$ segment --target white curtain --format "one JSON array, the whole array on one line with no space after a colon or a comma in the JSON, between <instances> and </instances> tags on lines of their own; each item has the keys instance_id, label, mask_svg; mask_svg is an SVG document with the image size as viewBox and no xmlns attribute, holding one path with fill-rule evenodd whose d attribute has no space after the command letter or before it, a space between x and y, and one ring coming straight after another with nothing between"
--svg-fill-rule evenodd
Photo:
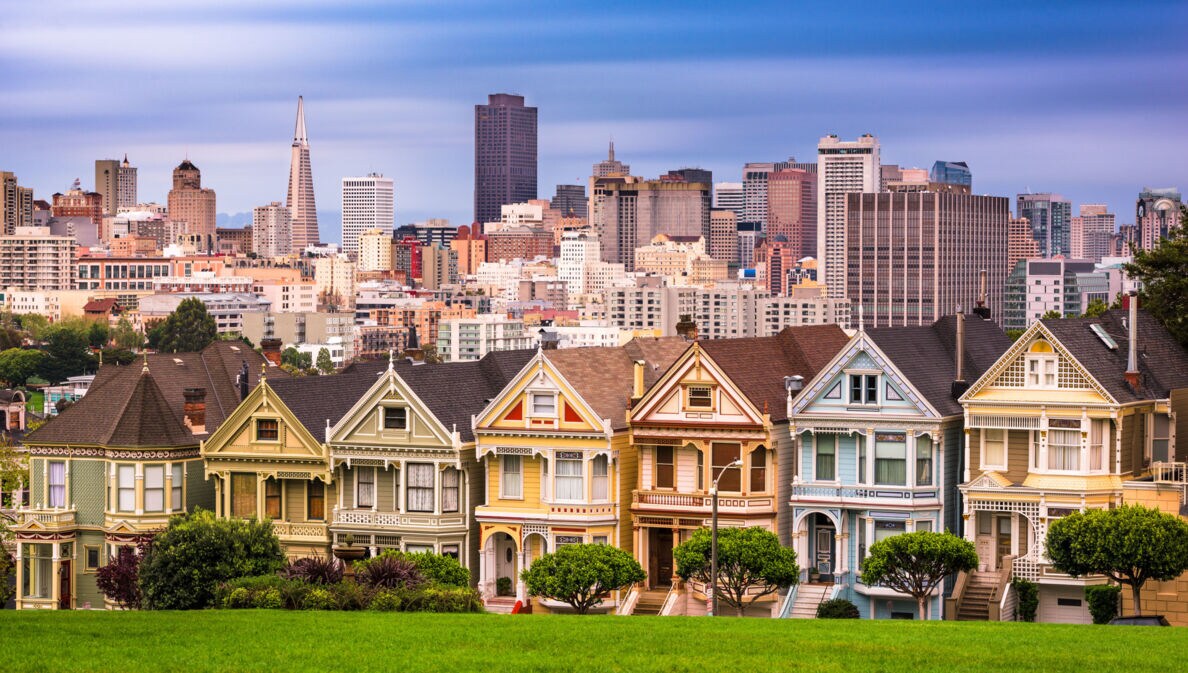
<instances>
[{"instance_id":1,"label":"white curtain","mask_svg":"<svg viewBox=\"0 0 1188 673\"><path fill-rule=\"evenodd\" d=\"M135 470L133 465L121 465L117 468L118 484L118 510L128 512L135 510Z\"/></svg>"},{"instance_id":2,"label":"white curtain","mask_svg":"<svg viewBox=\"0 0 1188 673\"><path fill-rule=\"evenodd\" d=\"M434 489L434 465L411 463L406 466L407 472L407 489L408 511L429 512L433 511Z\"/></svg>"},{"instance_id":3,"label":"white curtain","mask_svg":"<svg viewBox=\"0 0 1188 673\"><path fill-rule=\"evenodd\" d=\"M144 511L149 512L159 512L164 510L164 465L152 465L144 467Z\"/></svg>"},{"instance_id":4,"label":"white curtain","mask_svg":"<svg viewBox=\"0 0 1188 673\"><path fill-rule=\"evenodd\" d=\"M49 507L65 507L65 462L57 461L49 462Z\"/></svg>"},{"instance_id":5,"label":"white curtain","mask_svg":"<svg viewBox=\"0 0 1188 673\"><path fill-rule=\"evenodd\" d=\"M556 460L556 496L558 500L575 501L585 500L583 470L583 460Z\"/></svg>"},{"instance_id":6,"label":"white curtain","mask_svg":"<svg viewBox=\"0 0 1188 673\"><path fill-rule=\"evenodd\" d=\"M500 497L506 497L517 498L522 497L522 483L521 456L515 455L504 455L502 459L501 490Z\"/></svg>"},{"instance_id":7,"label":"white curtain","mask_svg":"<svg viewBox=\"0 0 1188 673\"><path fill-rule=\"evenodd\" d=\"M184 465L181 463L172 463L172 508L175 512L183 509L183 495Z\"/></svg>"},{"instance_id":8,"label":"white curtain","mask_svg":"<svg viewBox=\"0 0 1188 673\"><path fill-rule=\"evenodd\" d=\"M444 470L442 474L442 512L455 512L459 511L459 471L451 467Z\"/></svg>"},{"instance_id":9,"label":"white curtain","mask_svg":"<svg viewBox=\"0 0 1188 673\"><path fill-rule=\"evenodd\" d=\"M1048 469L1055 470L1067 470L1071 471L1079 469L1080 441L1081 432L1077 430L1061 430L1051 429L1048 435Z\"/></svg>"},{"instance_id":10,"label":"white curtain","mask_svg":"<svg viewBox=\"0 0 1188 673\"><path fill-rule=\"evenodd\" d=\"M593 461L592 494L593 500L606 500L608 497L608 461L606 455L600 455L595 457Z\"/></svg>"}]
</instances>

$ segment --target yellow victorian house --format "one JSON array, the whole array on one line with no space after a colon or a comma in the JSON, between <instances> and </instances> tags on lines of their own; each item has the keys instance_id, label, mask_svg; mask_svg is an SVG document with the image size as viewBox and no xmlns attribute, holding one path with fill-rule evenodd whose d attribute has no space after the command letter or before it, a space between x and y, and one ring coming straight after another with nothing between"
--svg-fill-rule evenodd
<instances>
[{"instance_id":1,"label":"yellow victorian house","mask_svg":"<svg viewBox=\"0 0 1188 673\"><path fill-rule=\"evenodd\" d=\"M947 614L968 619L1009 618L1014 605L1008 580L1018 576L1039 583L1038 621L1089 622L1083 592L1084 585L1105 583L1105 577L1072 578L1053 569L1043 554L1046 532L1052 522L1072 512L1116 506L1124 502L1125 482L1148 480L1176 458L1172 455L1174 418L1188 414L1184 396L1171 393L1188 387L1188 355L1163 327L1146 312L1113 310L1097 318L1037 321L961 398L965 412L966 442L962 491L965 536L975 544L981 562L977 571L958 580Z\"/></svg>"},{"instance_id":2,"label":"yellow victorian house","mask_svg":"<svg viewBox=\"0 0 1188 673\"><path fill-rule=\"evenodd\" d=\"M636 479L635 457L628 449L626 413L629 398L641 395L689 345L683 338L635 339L623 346L539 351L473 421L477 457L486 467L486 499L474 511L479 527L479 588L491 609L508 609L515 600L528 600L519 573L541 555L569 543L605 543L631 550L632 534L628 504Z\"/></svg>"}]
</instances>

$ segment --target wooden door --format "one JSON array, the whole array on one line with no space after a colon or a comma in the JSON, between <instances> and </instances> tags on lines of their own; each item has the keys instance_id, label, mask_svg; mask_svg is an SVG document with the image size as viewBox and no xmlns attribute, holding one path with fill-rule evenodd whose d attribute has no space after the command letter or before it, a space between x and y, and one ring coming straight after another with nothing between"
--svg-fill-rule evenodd
<instances>
[{"instance_id":1,"label":"wooden door","mask_svg":"<svg viewBox=\"0 0 1188 673\"><path fill-rule=\"evenodd\" d=\"M1012 554L1012 520L1010 515L997 517L996 527L997 555L999 562L998 568L1003 568L1002 559Z\"/></svg>"},{"instance_id":2,"label":"wooden door","mask_svg":"<svg viewBox=\"0 0 1188 673\"><path fill-rule=\"evenodd\" d=\"M62 560L60 563L59 576L60 574L60 588L59 609L67 610L71 608L72 599L71 590L72 586L71 560Z\"/></svg>"},{"instance_id":3,"label":"wooden door","mask_svg":"<svg viewBox=\"0 0 1188 673\"><path fill-rule=\"evenodd\" d=\"M650 566L651 588L666 588L671 585L673 573L673 532L669 529L651 529L649 542L650 556Z\"/></svg>"}]
</instances>

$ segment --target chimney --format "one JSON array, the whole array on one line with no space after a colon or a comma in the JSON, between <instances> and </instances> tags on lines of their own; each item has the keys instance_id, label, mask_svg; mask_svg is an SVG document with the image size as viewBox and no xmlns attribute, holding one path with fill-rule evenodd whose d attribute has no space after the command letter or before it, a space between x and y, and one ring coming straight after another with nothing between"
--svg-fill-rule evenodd
<instances>
[{"instance_id":1,"label":"chimney","mask_svg":"<svg viewBox=\"0 0 1188 673\"><path fill-rule=\"evenodd\" d=\"M975 308L973 313L982 319L987 321L992 319L991 310L986 304L987 300L987 271L984 269L979 271L979 293Z\"/></svg>"},{"instance_id":2,"label":"chimney","mask_svg":"<svg viewBox=\"0 0 1188 673\"><path fill-rule=\"evenodd\" d=\"M237 386L241 402L245 399L248 394L249 388L249 371L247 361L243 360L240 372L237 376Z\"/></svg>"},{"instance_id":3,"label":"chimney","mask_svg":"<svg viewBox=\"0 0 1188 673\"><path fill-rule=\"evenodd\" d=\"M964 362L965 332L965 327L964 314L959 311L956 315L955 378L951 387L951 392L954 399L959 398L970 386L963 376Z\"/></svg>"},{"instance_id":4,"label":"chimney","mask_svg":"<svg viewBox=\"0 0 1188 673\"><path fill-rule=\"evenodd\" d=\"M419 341L415 325L409 327L409 333L404 353L404 357L409 361L415 363L423 363L425 358L424 352L419 345Z\"/></svg>"},{"instance_id":5,"label":"chimney","mask_svg":"<svg viewBox=\"0 0 1188 673\"><path fill-rule=\"evenodd\" d=\"M692 316L688 314L682 314L675 327L676 334L683 337L689 341L696 341L698 336L698 331L696 323L692 320Z\"/></svg>"},{"instance_id":6,"label":"chimney","mask_svg":"<svg viewBox=\"0 0 1188 673\"><path fill-rule=\"evenodd\" d=\"M260 345L263 356L274 366L280 366L281 362L281 352L282 340L274 338L261 339Z\"/></svg>"},{"instance_id":7,"label":"chimney","mask_svg":"<svg viewBox=\"0 0 1188 673\"><path fill-rule=\"evenodd\" d=\"M1128 356L1127 369L1124 375L1126 381L1132 389L1137 392L1140 382L1140 374L1137 361L1137 345L1138 299L1137 292L1131 291L1125 299L1128 305L1129 312L1128 325Z\"/></svg>"},{"instance_id":8,"label":"chimney","mask_svg":"<svg viewBox=\"0 0 1188 673\"><path fill-rule=\"evenodd\" d=\"M193 434L205 434L205 404L206 388L185 388L183 392L184 402L184 416L186 426L190 428Z\"/></svg>"},{"instance_id":9,"label":"chimney","mask_svg":"<svg viewBox=\"0 0 1188 673\"><path fill-rule=\"evenodd\" d=\"M638 399L642 397L645 391L644 377L646 362L643 360L635 360L633 364L633 372L634 376L633 385L633 399Z\"/></svg>"}]
</instances>

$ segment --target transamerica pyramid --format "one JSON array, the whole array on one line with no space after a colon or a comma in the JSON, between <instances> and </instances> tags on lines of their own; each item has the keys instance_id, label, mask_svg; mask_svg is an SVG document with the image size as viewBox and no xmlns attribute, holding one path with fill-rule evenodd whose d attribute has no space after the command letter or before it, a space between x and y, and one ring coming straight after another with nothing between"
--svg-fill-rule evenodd
<instances>
[{"instance_id":1,"label":"transamerica pyramid","mask_svg":"<svg viewBox=\"0 0 1188 673\"><path fill-rule=\"evenodd\" d=\"M286 204L291 217L292 252L299 255L308 246L319 242L318 225L311 170L310 154L303 108L303 99L299 95L296 123L292 148L290 173Z\"/></svg>"}]
</instances>

